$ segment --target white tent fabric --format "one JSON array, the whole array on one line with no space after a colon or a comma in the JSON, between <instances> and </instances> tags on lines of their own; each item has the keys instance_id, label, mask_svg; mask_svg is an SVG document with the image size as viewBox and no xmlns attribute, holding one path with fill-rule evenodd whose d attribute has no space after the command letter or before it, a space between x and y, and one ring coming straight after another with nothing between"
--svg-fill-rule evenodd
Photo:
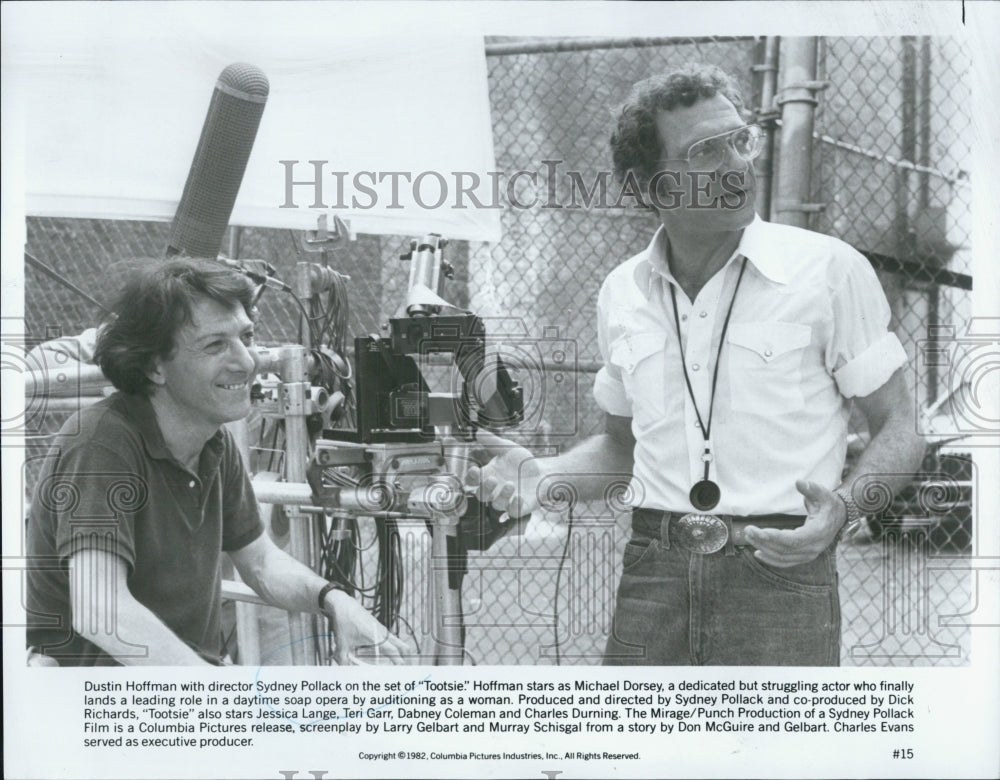
<instances>
[{"instance_id":1,"label":"white tent fabric","mask_svg":"<svg viewBox=\"0 0 1000 780\"><path fill-rule=\"evenodd\" d=\"M153 220L172 220L189 170L217 77L230 62L249 62L269 76L270 94L230 224L315 230L319 213L349 220L353 232L414 235L434 231L452 238L499 241L499 210L489 206L494 161L483 41L475 36L356 37L332 26L331 4L289 5L288 15L243 13L231 5L200 9L197 17L175 12L176 4L145 6L141 16L122 15L120 4L57 6L63 13L29 15L3 46L4 107L14 108L23 121L25 200L28 215ZM323 208L309 208L316 201L313 186L293 186L291 202L286 200L286 169L296 181L313 179L311 160L323 161ZM474 182L473 173L484 183L472 192L485 207L458 191Z\"/></svg>"}]
</instances>

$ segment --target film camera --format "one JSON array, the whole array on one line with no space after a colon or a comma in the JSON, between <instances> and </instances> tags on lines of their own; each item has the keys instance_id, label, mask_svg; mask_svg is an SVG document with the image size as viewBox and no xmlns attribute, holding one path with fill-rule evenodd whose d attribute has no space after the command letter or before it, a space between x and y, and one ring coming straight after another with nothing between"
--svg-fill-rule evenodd
<instances>
[{"instance_id":1,"label":"film camera","mask_svg":"<svg viewBox=\"0 0 1000 780\"><path fill-rule=\"evenodd\" d=\"M462 492L462 481L470 460L469 454L478 428L500 431L515 427L523 420L523 392L498 354L488 354L485 324L476 314L463 312L442 314L448 305L439 295L442 279L451 276L451 266L442 258L446 242L438 234L428 234L402 257L411 262L406 316L390 319L386 335L369 335L354 339L355 367L356 429L325 429L310 462L308 477L316 501L325 506L357 512L426 518L429 526L449 515L454 526L451 556L461 555L465 550L486 549L503 534L500 514Z\"/></svg>"},{"instance_id":2,"label":"film camera","mask_svg":"<svg viewBox=\"0 0 1000 780\"><path fill-rule=\"evenodd\" d=\"M436 299L441 273L450 277L450 267L443 259L444 239L431 233L418 245L415 241L408 256L411 260L410 295L406 317L389 319L389 336L363 336L354 340L356 365L357 430L326 430L327 439L368 443L397 442L425 442L434 439L442 428L448 428L451 434L467 440L481 426L495 431L513 427L523 421L523 392L498 355L487 358L485 326L479 317L470 313L441 315L444 301L427 303ZM450 371L449 392L433 394L424 372L438 368Z\"/></svg>"}]
</instances>

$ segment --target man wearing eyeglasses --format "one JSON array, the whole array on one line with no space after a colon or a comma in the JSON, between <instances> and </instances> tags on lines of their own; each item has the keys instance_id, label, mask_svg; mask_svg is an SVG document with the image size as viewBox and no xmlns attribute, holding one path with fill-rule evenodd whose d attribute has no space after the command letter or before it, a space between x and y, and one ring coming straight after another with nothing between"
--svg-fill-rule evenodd
<instances>
[{"instance_id":1,"label":"man wearing eyeglasses","mask_svg":"<svg viewBox=\"0 0 1000 780\"><path fill-rule=\"evenodd\" d=\"M907 355L889 328L890 307L865 257L835 238L762 221L754 212L756 189L753 162L760 149L760 129L746 124L742 99L732 79L715 67L694 66L637 83L620 112L611 145L616 176L639 183L662 223L647 248L609 273L598 297L598 335L604 365L595 379L594 397L607 414L606 432L555 458L532 459L525 449L495 446L496 458L471 476L495 508L519 517L538 505L537 485L548 474L575 481L581 498L600 498L615 474L631 472L632 534L626 546L613 623L604 658L606 664L707 665L838 665L840 616L834 548L846 525L859 517L856 498L870 488L896 490L919 463L924 447L913 431L912 400L902 373ZM843 476L848 421L852 399L868 419L872 440L850 472Z\"/></svg>"}]
</instances>

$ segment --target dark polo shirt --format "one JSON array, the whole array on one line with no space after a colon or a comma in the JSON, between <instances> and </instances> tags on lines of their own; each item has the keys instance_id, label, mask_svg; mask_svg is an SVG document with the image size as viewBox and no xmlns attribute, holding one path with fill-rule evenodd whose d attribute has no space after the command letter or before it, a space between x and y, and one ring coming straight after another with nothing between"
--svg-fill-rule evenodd
<instances>
[{"instance_id":1,"label":"dark polo shirt","mask_svg":"<svg viewBox=\"0 0 1000 780\"><path fill-rule=\"evenodd\" d=\"M128 563L128 587L136 599L158 616L175 634L205 656L216 659L220 652L221 551L238 550L256 539L263 530L251 484L232 435L223 428L203 447L197 474L185 468L169 453L148 398L118 393L79 413L65 424L43 464L30 509L27 530L27 643L67 665L114 665L116 661L72 630L68 560L84 548L111 551ZM100 631L115 632L114 613L88 616ZM134 653L146 655L140 645Z\"/></svg>"}]
</instances>

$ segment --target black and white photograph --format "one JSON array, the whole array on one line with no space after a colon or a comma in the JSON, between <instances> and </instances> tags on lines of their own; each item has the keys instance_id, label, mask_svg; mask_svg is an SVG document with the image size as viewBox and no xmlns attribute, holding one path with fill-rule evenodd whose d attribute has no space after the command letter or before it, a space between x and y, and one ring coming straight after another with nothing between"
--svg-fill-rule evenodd
<instances>
[{"instance_id":1,"label":"black and white photograph","mask_svg":"<svg viewBox=\"0 0 1000 780\"><path fill-rule=\"evenodd\" d=\"M997 208L997 7L958 3L426 3L3 3L3 538L5 775L13 778L694 777L995 777L999 771L1000 565L1000 407Z\"/></svg>"}]
</instances>

